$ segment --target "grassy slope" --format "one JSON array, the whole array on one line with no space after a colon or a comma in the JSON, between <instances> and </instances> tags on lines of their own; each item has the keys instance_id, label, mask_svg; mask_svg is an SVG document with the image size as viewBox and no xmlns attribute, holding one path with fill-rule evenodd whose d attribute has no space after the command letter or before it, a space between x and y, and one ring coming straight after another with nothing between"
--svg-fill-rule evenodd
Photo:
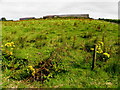
<instances>
[{"instance_id":1,"label":"grassy slope","mask_svg":"<svg viewBox=\"0 0 120 90\"><path fill-rule=\"evenodd\" d=\"M116 45L118 38L118 25L107 22L95 20L71 20L57 19L55 20L32 20L28 21L12 22L11 21L5 22L2 23L2 27L3 45L8 42L14 41L12 42L14 42L16 46L13 55L18 58L30 60L29 61L27 65L31 65L34 67L38 62L43 61L50 57L50 53L56 51L54 50L58 50L56 52L58 58L53 58L54 60L52 61L57 61L57 62L61 61L61 68L65 70L64 72L56 73L53 78L51 78L42 84L38 81L30 82L22 80L17 80L11 79L10 80L8 76L12 75L13 70L9 69L5 69L3 72L3 87L16 87L21 88L28 87L32 88L33 87L47 87L55 88L59 87L64 88L68 87L69 88L86 88L84 87L91 88L116 88L118 84L117 81L118 70L117 72L118 64L118 45ZM91 72L92 52L87 51L85 46L88 45L92 45L94 40L97 38L98 41L102 41L103 34L105 35L105 39L104 44L105 44L106 52L110 54L111 56L109 60L100 66L102 67L97 67L96 70L92 71Z\"/></svg>"}]
</instances>

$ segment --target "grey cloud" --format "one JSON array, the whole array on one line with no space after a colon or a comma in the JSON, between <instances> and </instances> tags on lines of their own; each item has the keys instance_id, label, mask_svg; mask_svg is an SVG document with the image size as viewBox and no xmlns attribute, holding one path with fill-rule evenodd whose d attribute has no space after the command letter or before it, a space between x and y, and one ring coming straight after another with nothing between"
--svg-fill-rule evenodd
<instances>
[{"instance_id":1,"label":"grey cloud","mask_svg":"<svg viewBox=\"0 0 120 90\"><path fill-rule=\"evenodd\" d=\"M26 16L33 16L31 15L39 17L45 15L46 14L53 13L53 14L59 11L58 9L62 7L63 4L59 4L49 3L4 3L6 4L1 4L3 5L2 8L2 15L4 15L8 17L13 16L14 18L14 16L18 17L23 16L21 17Z\"/></svg>"},{"instance_id":2,"label":"grey cloud","mask_svg":"<svg viewBox=\"0 0 120 90\"><path fill-rule=\"evenodd\" d=\"M58 2L60 3L52 2L28 2L24 3L20 2L5 2L3 3L2 3L0 7L2 8L2 16L4 16L8 18L9 19L17 19L21 17L27 17L31 16L40 17L44 15L55 14L61 14L78 13L86 13L91 14L89 15L93 18L105 17L106 19L107 17L110 18L117 18L118 9L117 4L119 3L115 2L110 3L112 2Z\"/></svg>"},{"instance_id":3,"label":"grey cloud","mask_svg":"<svg viewBox=\"0 0 120 90\"><path fill-rule=\"evenodd\" d=\"M89 13L92 15L90 16L97 17L98 15L102 17L103 17L107 15L109 16L107 17L111 18L109 17L110 15L111 17L112 18L117 18L118 12L117 2L75 2L71 3L65 6L61 9L61 11L66 12L66 11L70 12L74 12L78 13L76 12L81 13Z\"/></svg>"}]
</instances>

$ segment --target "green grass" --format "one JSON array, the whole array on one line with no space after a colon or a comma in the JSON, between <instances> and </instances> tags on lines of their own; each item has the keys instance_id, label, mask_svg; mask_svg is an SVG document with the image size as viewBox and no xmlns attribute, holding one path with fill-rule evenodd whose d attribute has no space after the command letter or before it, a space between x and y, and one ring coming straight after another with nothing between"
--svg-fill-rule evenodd
<instances>
[{"instance_id":1,"label":"green grass","mask_svg":"<svg viewBox=\"0 0 120 90\"><path fill-rule=\"evenodd\" d=\"M113 24L108 22L96 20L82 19L48 19L44 20L29 20L16 22L14 21L8 21L2 22L2 35L3 53L2 58L3 56L2 67L2 83L3 81L2 87L5 88L15 88L13 87L20 88L117 88L118 86L119 65L118 58L118 45L119 47L118 38L118 24ZM99 57L97 59L97 64L96 68L92 72L91 68L93 56L93 51L90 51L90 48L94 46L95 41L103 41L105 50L105 52L110 54L110 58L106 62L102 62ZM13 47L7 48L3 45L10 42L14 42L15 46L12 51L10 48ZM36 70L35 77L32 76L32 71L29 70L28 66L32 66ZM13 53L13 55L8 55L5 50ZM103 39L104 36L104 41Z\"/></svg>"}]
</instances>

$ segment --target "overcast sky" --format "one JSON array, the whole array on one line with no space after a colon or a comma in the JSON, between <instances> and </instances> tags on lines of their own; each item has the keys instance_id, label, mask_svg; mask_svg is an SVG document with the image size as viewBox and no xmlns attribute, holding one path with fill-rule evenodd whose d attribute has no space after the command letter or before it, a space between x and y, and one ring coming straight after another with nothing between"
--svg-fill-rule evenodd
<instances>
[{"instance_id":1,"label":"overcast sky","mask_svg":"<svg viewBox=\"0 0 120 90\"><path fill-rule=\"evenodd\" d=\"M87 0L0 0L0 18L2 17L6 17L6 19L11 19L18 20L19 18L26 17L34 17L39 18L46 15L52 15L69 14L89 14L91 18L97 18L95 19L101 18L105 18L118 19L118 2L119 0Z\"/></svg>"}]
</instances>

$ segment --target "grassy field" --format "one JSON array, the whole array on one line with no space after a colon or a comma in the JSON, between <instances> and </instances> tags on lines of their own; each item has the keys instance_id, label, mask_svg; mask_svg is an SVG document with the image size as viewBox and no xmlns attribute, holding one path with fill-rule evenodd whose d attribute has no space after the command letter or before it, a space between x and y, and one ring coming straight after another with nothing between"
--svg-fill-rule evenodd
<instances>
[{"instance_id":1,"label":"grassy field","mask_svg":"<svg viewBox=\"0 0 120 90\"><path fill-rule=\"evenodd\" d=\"M119 47L118 38L118 24L115 24L103 21L86 19L48 19L44 20L37 20L15 21L3 21L2 24L2 46L1 44L2 50L2 87L5 88L118 88L118 83L119 67L120 65L118 61L118 45ZM96 65L94 70L91 70L92 66L93 55L94 49L94 44L97 44L96 60Z\"/></svg>"}]
</instances>

